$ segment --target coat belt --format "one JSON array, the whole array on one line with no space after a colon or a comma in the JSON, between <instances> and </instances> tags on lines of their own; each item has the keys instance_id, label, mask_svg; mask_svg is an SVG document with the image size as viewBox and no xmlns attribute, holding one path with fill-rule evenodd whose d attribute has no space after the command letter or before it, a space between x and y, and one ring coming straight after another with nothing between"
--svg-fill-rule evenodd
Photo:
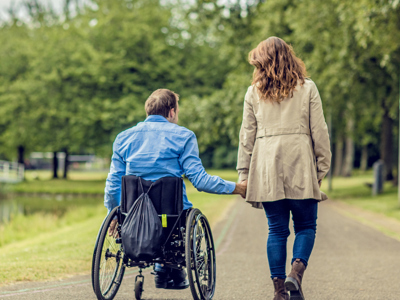
<instances>
[{"instance_id":1,"label":"coat belt","mask_svg":"<svg viewBox=\"0 0 400 300\"><path fill-rule=\"evenodd\" d=\"M268 129L265 128L257 130L256 138L268 137L273 136L283 135L298 134L302 134L311 135L310 130L309 128L282 128Z\"/></svg>"}]
</instances>

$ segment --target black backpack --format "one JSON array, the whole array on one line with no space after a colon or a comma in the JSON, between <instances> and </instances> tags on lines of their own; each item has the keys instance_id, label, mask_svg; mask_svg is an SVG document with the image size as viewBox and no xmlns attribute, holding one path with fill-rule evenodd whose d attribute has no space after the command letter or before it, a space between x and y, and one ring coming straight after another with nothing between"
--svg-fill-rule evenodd
<instances>
[{"instance_id":1,"label":"black backpack","mask_svg":"<svg viewBox=\"0 0 400 300\"><path fill-rule=\"evenodd\" d=\"M139 181L142 192L140 196L136 200L130 209L125 219L121 229L121 235L124 252L131 260L138 261L147 261L159 257L161 254L161 247L164 240L163 229L160 218L148 194L153 185L153 183L145 194L141 180L139 177Z\"/></svg>"}]
</instances>

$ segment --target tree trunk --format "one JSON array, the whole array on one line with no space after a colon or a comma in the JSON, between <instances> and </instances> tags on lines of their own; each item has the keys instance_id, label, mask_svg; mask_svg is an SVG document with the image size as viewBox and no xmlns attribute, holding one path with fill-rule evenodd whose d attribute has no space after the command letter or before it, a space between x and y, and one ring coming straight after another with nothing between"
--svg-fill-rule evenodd
<instances>
[{"instance_id":1,"label":"tree trunk","mask_svg":"<svg viewBox=\"0 0 400 300\"><path fill-rule=\"evenodd\" d=\"M360 169L363 173L364 172L367 170L368 164L368 146L366 145L365 144L362 148L361 159L360 165Z\"/></svg>"},{"instance_id":2,"label":"tree trunk","mask_svg":"<svg viewBox=\"0 0 400 300\"><path fill-rule=\"evenodd\" d=\"M68 168L69 160L69 155L68 150L66 147L64 150L65 154L64 169L63 178L66 179L67 179Z\"/></svg>"},{"instance_id":3,"label":"tree trunk","mask_svg":"<svg viewBox=\"0 0 400 300\"><path fill-rule=\"evenodd\" d=\"M343 160L343 137L341 136L339 137L338 137L335 145L335 149L334 166L334 176L340 176L342 172Z\"/></svg>"},{"instance_id":4,"label":"tree trunk","mask_svg":"<svg viewBox=\"0 0 400 300\"><path fill-rule=\"evenodd\" d=\"M384 163L384 176L385 180L393 180L393 154L392 156L393 150L393 120L390 118L388 109L384 108L384 112L382 120L381 143L380 148L381 154L380 156Z\"/></svg>"},{"instance_id":5,"label":"tree trunk","mask_svg":"<svg viewBox=\"0 0 400 300\"><path fill-rule=\"evenodd\" d=\"M354 128L354 120L351 118L349 118L346 125L346 129L347 133L345 149L345 157L344 162L343 171L342 175L347 177L351 176L352 170L353 170L354 156L355 149L354 148L353 132Z\"/></svg>"},{"instance_id":6,"label":"tree trunk","mask_svg":"<svg viewBox=\"0 0 400 300\"><path fill-rule=\"evenodd\" d=\"M23 164L25 165L24 156L25 149L24 146L20 145L20 147L19 145L17 149L18 151L18 163Z\"/></svg>"},{"instance_id":7,"label":"tree trunk","mask_svg":"<svg viewBox=\"0 0 400 300\"><path fill-rule=\"evenodd\" d=\"M57 175L58 167L58 163L57 152L53 152L53 179L58 178L58 173Z\"/></svg>"}]
</instances>

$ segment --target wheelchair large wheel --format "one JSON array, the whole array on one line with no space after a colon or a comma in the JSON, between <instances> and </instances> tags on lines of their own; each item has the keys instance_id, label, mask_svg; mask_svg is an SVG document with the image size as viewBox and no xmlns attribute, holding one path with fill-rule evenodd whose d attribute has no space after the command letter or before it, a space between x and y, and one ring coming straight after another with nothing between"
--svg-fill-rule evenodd
<instances>
[{"instance_id":1,"label":"wheelchair large wheel","mask_svg":"<svg viewBox=\"0 0 400 300\"><path fill-rule=\"evenodd\" d=\"M95 251L93 259L92 272L92 282L95 294L99 300L110 300L114 298L117 293L122 281L126 267L123 264L123 253L121 245L116 243L117 234L113 235L109 235L108 231L112 220L117 217L117 208L114 208L106 218L104 221L99 233L95 247Z\"/></svg>"},{"instance_id":2,"label":"wheelchair large wheel","mask_svg":"<svg viewBox=\"0 0 400 300\"><path fill-rule=\"evenodd\" d=\"M198 209L192 209L189 214L186 225L185 246L186 265L188 274L189 284L194 300L208 300L213 298L215 292L216 274L216 270L215 249L211 229L207 219Z\"/></svg>"}]
</instances>

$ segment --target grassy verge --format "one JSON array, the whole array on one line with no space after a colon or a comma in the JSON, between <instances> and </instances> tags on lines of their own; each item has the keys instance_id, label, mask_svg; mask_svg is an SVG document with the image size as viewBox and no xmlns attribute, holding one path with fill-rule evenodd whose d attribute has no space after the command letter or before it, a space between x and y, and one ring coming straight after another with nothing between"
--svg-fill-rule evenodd
<instances>
[{"instance_id":1,"label":"grassy verge","mask_svg":"<svg viewBox=\"0 0 400 300\"><path fill-rule=\"evenodd\" d=\"M11 212L11 221L4 224L0 224L0 247L34 237L43 233L52 232L62 228L70 226L97 216L104 216L105 209L102 205L102 198L78 198L59 201L53 198L22 198L17 200L18 206L22 207L26 215L21 214L16 211Z\"/></svg>"},{"instance_id":2,"label":"grassy verge","mask_svg":"<svg viewBox=\"0 0 400 300\"><path fill-rule=\"evenodd\" d=\"M54 179L56 180L40 181L27 181L16 184L8 187L8 191L19 193L38 193L61 194L100 194L104 192L105 180L87 180L83 181L75 180L70 180Z\"/></svg>"},{"instance_id":3,"label":"grassy verge","mask_svg":"<svg viewBox=\"0 0 400 300\"><path fill-rule=\"evenodd\" d=\"M60 179L51 179L51 175L49 171L33 171L29 170L25 173L26 181L16 184L8 185L7 190L11 192L22 193L37 193L60 194L100 194L104 192L105 180L107 176L107 172L88 172L70 171L68 180Z\"/></svg>"},{"instance_id":4,"label":"grassy verge","mask_svg":"<svg viewBox=\"0 0 400 300\"><path fill-rule=\"evenodd\" d=\"M71 274L86 273L90 271L91 257L97 232L104 216L104 211L102 207L98 206L89 210L93 217L88 217L88 211L82 208L75 210L60 220L56 220L50 216L33 215L28 217L26 221L30 224L30 228L29 232L33 234L31 238L27 238L16 242L10 243L0 248L0 284L7 284L20 281L29 281L49 279L55 279L67 276ZM12 231L18 229L14 227L6 228L4 229ZM82 217L74 222L71 221L77 217ZM35 230L40 232L34 234ZM44 226L45 230L41 230Z\"/></svg>"},{"instance_id":5,"label":"grassy verge","mask_svg":"<svg viewBox=\"0 0 400 300\"><path fill-rule=\"evenodd\" d=\"M333 190L327 193L330 198L334 200L339 200L351 205L353 205L366 210L382 214L386 216L400 220L400 205L398 201L397 191L397 187L393 187L391 183L386 183L384 187L384 192L381 194L376 196L372 196L371 188L366 185L366 183L373 183L373 176L371 171L363 174L356 174L355 176L346 178L340 177L333 179ZM327 191L328 186L327 180L324 180L322 190Z\"/></svg>"},{"instance_id":6,"label":"grassy verge","mask_svg":"<svg viewBox=\"0 0 400 300\"><path fill-rule=\"evenodd\" d=\"M103 206L102 198L87 198L56 201L49 199L37 199L33 198L25 200L30 202L31 214L26 216L16 216L7 225L0 225L0 285L8 284L20 281L48 280L61 278L71 275L89 273L95 240L102 221L107 211ZM187 181L187 191L189 199L193 202L194 206L202 210L213 226L222 213L236 197L231 195L217 195L200 193ZM35 186L40 193L57 190L53 187L55 181L58 185L57 191L69 189L68 193L76 193L83 185L87 191L95 190L97 194L102 192L104 188L104 180L93 180L89 174L85 174L85 178L74 182L59 180L30 180L20 184L24 189ZM227 179L236 180L236 173L232 171L210 171L209 174L220 175ZM92 182L101 183L101 192L96 191L99 187ZM45 208L45 212L41 208Z\"/></svg>"},{"instance_id":7,"label":"grassy verge","mask_svg":"<svg viewBox=\"0 0 400 300\"><path fill-rule=\"evenodd\" d=\"M107 176L107 172L95 172L73 171L69 172L68 180L60 179L51 179L51 175L50 171L36 171L28 170L25 175L27 179L23 182L7 186L6 189L11 192L22 193L37 193L60 194L101 194L104 192L105 180ZM227 180L236 181L237 179L237 172L230 170L208 170L209 175L217 175Z\"/></svg>"}]
</instances>

